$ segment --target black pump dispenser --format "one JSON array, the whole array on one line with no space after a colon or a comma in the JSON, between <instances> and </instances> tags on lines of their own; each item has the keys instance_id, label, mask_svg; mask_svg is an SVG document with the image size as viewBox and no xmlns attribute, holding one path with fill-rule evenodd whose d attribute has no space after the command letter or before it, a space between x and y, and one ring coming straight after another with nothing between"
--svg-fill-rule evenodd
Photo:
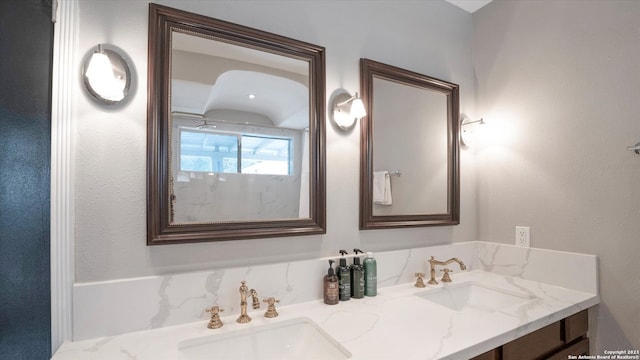
<instances>
[{"instance_id":1,"label":"black pump dispenser","mask_svg":"<svg viewBox=\"0 0 640 360\"><path fill-rule=\"evenodd\" d=\"M339 266L345 266L346 268L346 259L343 257L340 258ZM339 250L340 254L343 256L348 254L349 253L345 250Z\"/></svg>"},{"instance_id":2,"label":"black pump dispenser","mask_svg":"<svg viewBox=\"0 0 640 360\"><path fill-rule=\"evenodd\" d=\"M353 263L350 268L351 282L351 297L356 298L363 298L364 296L365 285L364 272L363 266L361 265L360 260L358 253L363 253L361 250L356 248L354 252L356 256L354 258Z\"/></svg>"},{"instance_id":3,"label":"black pump dispenser","mask_svg":"<svg viewBox=\"0 0 640 360\"><path fill-rule=\"evenodd\" d=\"M339 265L336 270L339 282L339 301L345 301L350 300L351 296L351 277L350 270L347 266L345 257L341 257L339 261ZM344 250L339 250L340 254L343 256L349 253Z\"/></svg>"}]
</instances>

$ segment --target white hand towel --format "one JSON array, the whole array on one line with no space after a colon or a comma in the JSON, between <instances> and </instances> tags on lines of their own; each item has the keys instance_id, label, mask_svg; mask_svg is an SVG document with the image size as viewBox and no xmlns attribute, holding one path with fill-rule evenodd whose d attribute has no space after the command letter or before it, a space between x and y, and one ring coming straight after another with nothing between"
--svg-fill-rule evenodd
<instances>
[{"instance_id":1,"label":"white hand towel","mask_svg":"<svg viewBox=\"0 0 640 360\"><path fill-rule=\"evenodd\" d=\"M373 179L373 200L374 204L385 205L392 205L391 187L390 176L389 171L375 171Z\"/></svg>"}]
</instances>

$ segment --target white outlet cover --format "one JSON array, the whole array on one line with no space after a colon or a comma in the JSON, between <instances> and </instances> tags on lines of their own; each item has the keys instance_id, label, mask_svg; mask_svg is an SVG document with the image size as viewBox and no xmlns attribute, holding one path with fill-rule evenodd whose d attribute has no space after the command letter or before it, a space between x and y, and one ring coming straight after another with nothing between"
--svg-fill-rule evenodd
<instances>
[{"instance_id":1,"label":"white outlet cover","mask_svg":"<svg viewBox=\"0 0 640 360\"><path fill-rule=\"evenodd\" d=\"M530 227L522 226L516 226L515 229L515 244L516 246L525 247L530 247Z\"/></svg>"}]
</instances>

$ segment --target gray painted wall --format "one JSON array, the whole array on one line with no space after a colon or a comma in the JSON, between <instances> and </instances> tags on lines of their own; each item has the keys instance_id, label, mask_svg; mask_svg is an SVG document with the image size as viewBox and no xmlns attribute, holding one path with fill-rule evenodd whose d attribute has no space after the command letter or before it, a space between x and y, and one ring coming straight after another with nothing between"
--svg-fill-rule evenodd
<instances>
[{"instance_id":1,"label":"gray painted wall","mask_svg":"<svg viewBox=\"0 0 640 360\"><path fill-rule=\"evenodd\" d=\"M111 43L124 50L132 61L139 84L130 101L117 111L105 111L79 92L74 115L75 139L75 244L76 282L85 282L216 268L229 267L325 256L336 253L340 248L376 251L476 240L474 166L466 153L462 153L462 224L454 227L358 231L359 129L344 134L335 129L327 119L327 235L147 247L146 242L146 94L148 1L115 0L111 1L85 0L79 2L79 33L77 55L79 60L98 43ZM339 87L354 93L359 90L359 59L365 57L461 84L461 110L473 115L474 87L471 57L471 15L443 1L398 2L393 0L370 2L348 1L187 1L165 0L156 2L287 36L326 47L326 77L327 101Z\"/></svg>"},{"instance_id":2,"label":"gray painted wall","mask_svg":"<svg viewBox=\"0 0 640 360\"><path fill-rule=\"evenodd\" d=\"M605 1L495 1L474 14L474 68L477 80L478 107L487 124L485 145L478 147L478 208L479 240L513 243L515 225L531 226L531 246L599 255L601 303L596 338L596 351L640 348L640 234L640 156L625 149L640 140L640 40L640 1Z\"/></svg>"}]
</instances>

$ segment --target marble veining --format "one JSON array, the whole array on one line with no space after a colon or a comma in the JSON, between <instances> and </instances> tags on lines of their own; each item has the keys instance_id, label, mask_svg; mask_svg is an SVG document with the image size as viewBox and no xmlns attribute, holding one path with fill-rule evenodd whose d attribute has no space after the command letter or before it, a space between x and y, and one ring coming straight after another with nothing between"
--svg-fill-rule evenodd
<instances>
[{"instance_id":1,"label":"marble veining","mask_svg":"<svg viewBox=\"0 0 640 360\"><path fill-rule=\"evenodd\" d=\"M438 357L443 350L445 346L445 342L453 336L454 320L455 315L452 314L449 319L449 324L448 324L446 333L442 337L439 342L436 350L433 355L428 358L429 359L438 359Z\"/></svg>"},{"instance_id":2,"label":"marble veining","mask_svg":"<svg viewBox=\"0 0 640 360\"><path fill-rule=\"evenodd\" d=\"M218 292L224 276L224 270L220 270L218 271L214 271L208 274L205 281L205 288L207 293L211 294L212 300L213 303L217 303L218 297Z\"/></svg>"},{"instance_id":3,"label":"marble veining","mask_svg":"<svg viewBox=\"0 0 640 360\"><path fill-rule=\"evenodd\" d=\"M84 351L91 352L95 353L100 351L104 345L116 339L116 337L107 337L99 340L94 343L89 347L85 349L84 350Z\"/></svg>"},{"instance_id":4,"label":"marble veining","mask_svg":"<svg viewBox=\"0 0 640 360\"><path fill-rule=\"evenodd\" d=\"M374 343L375 355L385 354L399 358L463 359L481 353L536 329L598 303L596 258L592 256L490 243L471 242L375 253L378 264L379 296L371 298L356 299L333 306L323 305L321 299L321 279L326 274L327 258L234 268L214 269L207 271L74 285L74 342L66 343L53 359L161 359L175 351L175 343L186 339L213 334L206 326L208 315L203 309L216 304L222 306L224 327L217 330L221 333L241 329L234 321L239 312L238 288L241 280L246 280L249 287L256 289L260 298L275 296L281 300L278 309L282 320L297 316L309 317L353 353L355 359L365 357L366 349ZM455 311L413 296L418 289L413 287L415 271L428 273L428 256L443 260L456 256L467 264L468 271L454 271L451 276L454 282L477 281L531 298L525 305L484 314L475 310ZM264 308L250 313L256 325L270 321L263 318ZM391 340L405 344L401 346L384 347ZM480 328L484 331L470 331Z\"/></svg>"},{"instance_id":5,"label":"marble veining","mask_svg":"<svg viewBox=\"0 0 640 360\"><path fill-rule=\"evenodd\" d=\"M529 263L529 259L532 248L512 248L504 245L484 243L478 245L478 259L483 270L488 271L495 271L512 276L521 277L525 272Z\"/></svg>"},{"instance_id":6,"label":"marble veining","mask_svg":"<svg viewBox=\"0 0 640 360\"><path fill-rule=\"evenodd\" d=\"M409 260L411 259L412 253L411 249L410 248L407 252L406 250L406 258L402 265L402 266L400 269L400 274L404 274L406 272L409 265ZM395 284L399 284L401 279L401 276L397 276L395 279L394 285Z\"/></svg>"},{"instance_id":7,"label":"marble veining","mask_svg":"<svg viewBox=\"0 0 640 360\"><path fill-rule=\"evenodd\" d=\"M120 351L123 355L127 357L128 359L135 360L137 359L137 357L136 355L131 353L124 348L121 348Z\"/></svg>"},{"instance_id":8,"label":"marble veining","mask_svg":"<svg viewBox=\"0 0 640 360\"><path fill-rule=\"evenodd\" d=\"M284 304L288 304L295 303L297 297L294 291L294 289L290 279L290 275L291 263L287 263L286 266L284 277L285 284L284 288L279 290L276 294L276 298L280 300Z\"/></svg>"},{"instance_id":9,"label":"marble veining","mask_svg":"<svg viewBox=\"0 0 640 360\"><path fill-rule=\"evenodd\" d=\"M225 324L223 328L212 330L206 329L206 319L182 325L131 333L123 335L65 343L53 360L134 359L176 359L180 341L218 334L225 334L255 326L302 317L308 318L316 323L352 353L352 359L381 358L425 359L467 359L594 305L599 302L597 294L579 291L515 277L478 270L455 273L454 284L474 283L507 292L517 293L530 300L521 305L508 306L496 312L484 312L477 309L457 311L421 298L415 295L427 291L440 291L450 285L429 286L424 289L415 288L412 283L407 283L380 288L378 296L355 299L332 306L325 305L319 300L279 307L280 317L268 320L262 316L263 310L250 311L253 321L249 324L238 324L234 321L237 313L227 314L221 318Z\"/></svg>"},{"instance_id":10,"label":"marble veining","mask_svg":"<svg viewBox=\"0 0 640 360\"><path fill-rule=\"evenodd\" d=\"M166 292L172 280L172 276L165 276L162 280L161 284L159 288L158 295L160 299L158 303L158 310L151 320L150 324L150 328L157 328L162 327L166 320L168 318L172 308L169 298Z\"/></svg>"},{"instance_id":11,"label":"marble veining","mask_svg":"<svg viewBox=\"0 0 640 360\"><path fill-rule=\"evenodd\" d=\"M493 271L496 256L499 248L495 247L492 249L489 248L488 244L479 244L477 248L478 248L477 253L477 259L479 263L480 268L481 268L485 271Z\"/></svg>"}]
</instances>

